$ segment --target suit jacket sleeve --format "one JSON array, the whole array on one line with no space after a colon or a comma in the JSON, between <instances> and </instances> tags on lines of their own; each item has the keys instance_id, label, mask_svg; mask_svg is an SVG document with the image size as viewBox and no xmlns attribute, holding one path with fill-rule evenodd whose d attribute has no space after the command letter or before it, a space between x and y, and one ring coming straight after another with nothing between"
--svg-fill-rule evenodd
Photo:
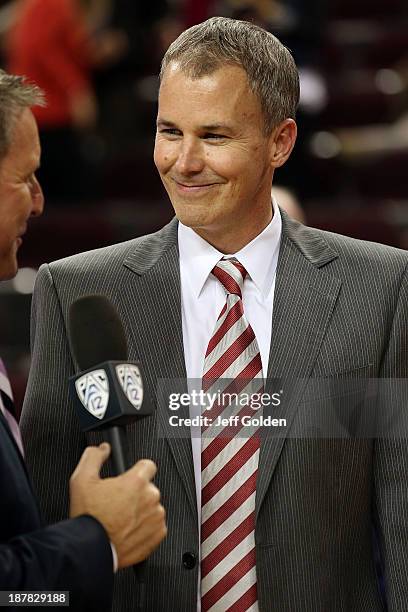
<instances>
[{"instance_id":1,"label":"suit jacket sleeve","mask_svg":"<svg viewBox=\"0 0 408 612\"><path fill-rule=\"evenodd\" d=\"M89 516L83 516L69 520L13 538L6 544L0 544L0 590L61 590L70 591L70 610L110 610L112 597L113 575L112 554L109 541L103 528L96 520Z\"/></svg>"},{"instance_id":2,"label":"suit jacket sleeve","mask_svg":"<svg viewBox=\"0 0 408 612\"><path fill-rule=\"evenodd\" d=\"M389 612L393 612L406 610L408 598L408 437L394 424L391 436L381 437L383 432L379 431L375 445L374 456L375 513L377 518L378 536L383 565L386 593ZM402 278L395 314L390 332L388 344L385 351L381 372L382 378L403 379L408 378L408 275L406 270ZM388 424L389 403L382 402L380 408L384 412L383 417ZM399 403L399 409L408 410L408 401ZM407 423L407 416L402 413L400 423Z\"/></svg>"}]
</instances>

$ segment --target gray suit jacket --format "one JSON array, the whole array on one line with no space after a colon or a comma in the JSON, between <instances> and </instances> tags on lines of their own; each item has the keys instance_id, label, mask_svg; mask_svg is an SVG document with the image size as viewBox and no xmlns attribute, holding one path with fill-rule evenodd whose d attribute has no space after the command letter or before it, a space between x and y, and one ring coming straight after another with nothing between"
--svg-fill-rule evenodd
<instances>
[{"instance_id":1,"label":"gray suit jacket","mask_svg":"<svg viewBox=\"0 0 408 612\"><path fill-rule=\"evenodd\" d=\"M375 524L384 569L389 611L408 609L408 445L402 440L294 439L282 436L262 441L256 499L256 544L259 605L261 612L372 612L384 610L375 569L372 531ZM183 351L176 219L157 233L117 245L71 257L40 268L33 301L32 364L22 419L27 456L44 512L51 522L67 514L68 500L67 482L85 444L68 391L68 377L76 372L66 335L68 309L73 300L84 294L99 293L108 296L119 311L127 334L130 359L141 359L147 380L147 391L154 399L157 379L186 377ZM268 376L325 377L408 377L408 285L406 252L305 227L283 216L283 231L277 272ZM198 525L191 444L189 439L164 439L157 436L158 413L129 428L132 460L150 456L158 465L157 480L168 517L168 537L148 561L144 585L127 569L116 576L114 611L129 612L139 608L151 611L191 612L196 609L198 569ZM302 416L299 394L288 406L288 416L294 422Z\"/></svg>"}]
</instances>

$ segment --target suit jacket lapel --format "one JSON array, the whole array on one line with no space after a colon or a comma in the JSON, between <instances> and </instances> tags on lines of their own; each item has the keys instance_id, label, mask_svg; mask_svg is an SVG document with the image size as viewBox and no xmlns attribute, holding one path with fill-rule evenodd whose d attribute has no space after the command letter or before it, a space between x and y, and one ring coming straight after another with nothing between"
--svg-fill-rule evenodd
<instances>
[{"instance_id":1,"label":"suit jacket lapel","mask_svg":"<svg viewBox=\"0 0 408 612\"><path fill-rule=\"evenodd\" d=\"M153 237L149 237L144 244L125 261L125 266L138 274L138 289L139 301L135 300L130 286L128 303L144 309L144 318L146 322L146 336L144 341L149 347L149 352L152 358L149 364L144 364L144 371L154 395L156 395L158 381L166 379L179 379L178 389L174 388L175 383L171 383L169 391L187 392L186 377L182 331L180 277L177 238L177 220L173 219L171 223ZM157 413L160 435L164 436L169 446L178 470L184 484L193 512L197 513L194 470L190 434L190 429L183 431L177 429L175 438L175 428L169 427L168 412L159 401ZM180 409L180 416L188 416L188 407L183 415ZM139 303L141 291L143 295L143 304Z\"/></svg>"},{"instance_id":2,"label":"suit jacket lapel","mask_svg":"<svg viewBox=\"0 0 408 612\"><path fill-rule=\"evenodd\" d=\"M282 239L277 269L273 315L272 334L269 361L267 391L271 393L283 389L282 404L288 425L276 436L265 435L261 443L256 500L257 516L275 469L304 387L311 372L337 300L341 284L340 280L331 275L323 267L338 256L331 250L318 232L295 223L282 213L283 224ZM273 388L270 379L284 379L279 389Z\"/></svg>"}]
</instances>

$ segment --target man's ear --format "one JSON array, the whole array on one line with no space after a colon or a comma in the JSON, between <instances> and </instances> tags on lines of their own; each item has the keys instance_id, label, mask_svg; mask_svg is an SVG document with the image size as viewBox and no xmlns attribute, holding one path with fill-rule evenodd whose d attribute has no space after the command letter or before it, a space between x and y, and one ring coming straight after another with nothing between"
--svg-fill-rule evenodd
<instances>
[{"instance_id":1,"label":"man's ear","mask_svg":"<svg viewBox=\"0 0 408 612\"><path fill-rule=\"evenodd\" d=\"M273 130L270 137L270 141L271 145L270 150L271 155L270 160L271 165L274 169L282 166L288 159L294 147L297 135L297 127L296 122L292 119L288 118L283 121L277 126Z\"/></svg>"}]
</instances>

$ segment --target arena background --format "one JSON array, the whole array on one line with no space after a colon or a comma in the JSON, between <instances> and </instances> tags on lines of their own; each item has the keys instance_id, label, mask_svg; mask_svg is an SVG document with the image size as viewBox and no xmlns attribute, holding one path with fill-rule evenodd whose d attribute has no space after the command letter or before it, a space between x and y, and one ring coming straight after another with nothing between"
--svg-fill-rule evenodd
<instances>
[{"instance_id":1,"label":"arena background","mask_svg":"<svg viewBox=\"0 0 408 612\"><path fill-rule=\"evenodd\" d=\"M10 68L24 64L28 78L36 74L42 61L45 71L55 71L55 78L67 78L67 96L82 78L83 107L78 97L76 120L56 127L46 112L39 125L47 154L43 156L41 176L46 199L45 214L32 222L20 253L20 272L14 280L0 285L0 353L8 365L17 402L21 408L29 366L29 319L31 295L37 269L41 263L155 231L172 217L172 210L152 161L160 59L167 46L184 28L217 14L255 21L277 35L293 52L301 73L301 102L298 115L299 137L292 159L275 176L276 183L301 204L307 224L364 239L408 249L408 3L404 0L246 0L152 0L145 2L130 0L0 0L1 67ZM63 36L56 36L57 27L63 27L62 10L74 10L81 37L79 50L63 48ZM79 75L69 70L76 65Z\"/></svg>"}]
</instances>

